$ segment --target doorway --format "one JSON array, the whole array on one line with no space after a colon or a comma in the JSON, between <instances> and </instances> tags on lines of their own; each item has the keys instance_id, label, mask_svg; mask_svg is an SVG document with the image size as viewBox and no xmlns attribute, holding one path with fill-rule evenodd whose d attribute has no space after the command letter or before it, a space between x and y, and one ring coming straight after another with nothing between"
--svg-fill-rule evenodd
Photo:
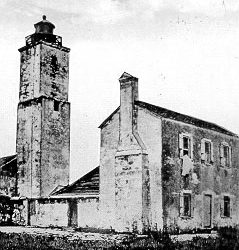
<instances>
[{"instance_id":1,"label":"doorway","mask_svg":"<svg viewBox=\"0 0 239 250\"><path fill-rule=\"evenodd\" d=\"M68 203L69 206L68 211L68 226L71 227L77 227L77 222L78 218L77 213L77 200L75 199L71 200L69 200Z\"/></svg>"}]
</instances>

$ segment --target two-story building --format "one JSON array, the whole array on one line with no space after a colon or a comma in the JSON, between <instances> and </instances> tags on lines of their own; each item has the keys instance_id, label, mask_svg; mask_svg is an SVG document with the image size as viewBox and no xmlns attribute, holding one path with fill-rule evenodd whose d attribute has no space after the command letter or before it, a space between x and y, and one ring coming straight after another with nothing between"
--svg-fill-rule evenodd
<instances>
[{"instance_id":1,"label":"two-story building","mask_svg":"<svg viewBox=\"0 0 239 250\"><path fill-rule=\"evenodd\" d=\"M138 79L124 72L120 79L120 105L101 125L100 191L100 206L105 220L104 224L109 227L113 225L116 230L123 231L127 230L132 231L137 230L141 231L148 228L157 230L166 227L171 230L189 230L199 228L210 228L238 224L238 190L239 178L238 174L239 164L239 140L238 136L224 128L212 123L208 122L147 103L138 100Z\"/></svg>"}]
</instances>

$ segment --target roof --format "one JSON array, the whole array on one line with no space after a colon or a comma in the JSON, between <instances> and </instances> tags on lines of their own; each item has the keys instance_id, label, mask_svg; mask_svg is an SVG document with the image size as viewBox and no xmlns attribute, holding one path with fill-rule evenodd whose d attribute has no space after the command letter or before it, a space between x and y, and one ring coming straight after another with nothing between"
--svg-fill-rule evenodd
<instances>
[{"instance_id":1,"label":"roof","mask_svg":"<svg viewBox=\"0 0 239 250\"><path fill-rule=\"evenodd\" d=\"M34 27L44 24L50 25L54 30L55 26L55 25L47 20L46 21L46 16L44 15L42 16L43 20L40 21L35 24L34 23Z\"/></svg>"},{"instance_id":2,"label":"roof","mask_svg":"<svg viewBox=\"0 0 239 250\"><path fill-rule=\"evenodd\" d=\"M99 166L98 166L92 170L82 177L73 183L67 186L66 186L59 190L51 194L52 195L59 195L64 196L68 195L72 196L81 195L93 195L91 194L98 195L99 193Z\"/></svg>"},{"instance_id":3,"label":"roof","mask_svg":"<svg viewBox=\"0 0 239 250\"><path fill-rule=\"evenodd\" d=\"M137 80L139 79L135 77L126 72L124 72L119 79L120 83L121 82L132 80Z\"/></svg>"},{"instance_id":4,"label":"roof","mask_svg":"<svg viewBox=\"0 0 239 250\"><path fill-rule=\"evenodd\" d=\"M232 136L234 136L238 137L236 134L214 123L209 122L190 116L179 113L157 106L144 102L140 101L136 101L136 105L137 105L142 108L144 108L155 114L160 115L161 117L179 121L189 124L190 124L203 128L215 131Z\"/></svg>"},{"instance_id":5,"label":"roof","mask_svg":"<svg viewBox=\"0 0 239 250\"><path fill-rule=\"evenodd\" d=\"M6 171L10 172L13 175L17 173L17 156L15 155L10 155L12 156L8 156L0 158L0 171Z\"/></svg>"},{"instance_id":6,"label":"roof","mask_svg":"<svg viewBox=\"0 0 239 250\"><path fill-rule=\"evenodd\" d=\"M157 106L145 102L139 101L134 101L137 106L147 110L155 114L164 118L170 119L178 121L197 126L198 127L211 130L228 135L238 137L236 134L214 123L206 121L190 116L183 114ZM113 116L119 110L119 106L109 117L105 119L99 127L99 128L103 128L106 124Z\"/></svg>"},{"instance_id":7,"label":"roof","mask_svg":"<svg viewBox=\"0 0 239 250\"><path fill-rule=\"evenodd\" d=\"M110 121L113 116L119 111L120 107L117 108L117 109L112 112L114 113L110 113L112 114L106 118L99 126L98 128L103 128L106 124L109 120Z\"/></svg>"}]
</instances>

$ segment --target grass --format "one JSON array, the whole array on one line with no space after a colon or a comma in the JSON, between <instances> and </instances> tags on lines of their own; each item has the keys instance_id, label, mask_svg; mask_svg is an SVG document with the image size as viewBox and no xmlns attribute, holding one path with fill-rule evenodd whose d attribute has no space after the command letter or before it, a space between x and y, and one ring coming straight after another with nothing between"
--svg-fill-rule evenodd
<instances>
[{"instance_id":1,"label":"grass","mask_svg":"<svg viewBox=\"0 0 239 250\"><path fill-rule=\"evenodd\" d=\"M239 228L222 228L218 230L219 237L215 238L210 237L206 238L195 237L190 241L178 242L180 241L173 242L167 232L150 232L147 237L142 237L132 236L127 238L119 243L108 242L103 240L93 241L91 240L83 241L77 238L73 239L66 236L40 235L21 233L6 233L0 232L0 249L9 250L19 249L28 250L39 250L37 249L46 250L44 249L53 250L60 250L64 249L68 250L89 249L116 249L120 250L127 249L133 249L137 250L144 249L165 249L170 250L177 249L181 250L202 249L216 249L220 250L223 249L232 250L239 249Z\"/></svg>"}]
</instances>

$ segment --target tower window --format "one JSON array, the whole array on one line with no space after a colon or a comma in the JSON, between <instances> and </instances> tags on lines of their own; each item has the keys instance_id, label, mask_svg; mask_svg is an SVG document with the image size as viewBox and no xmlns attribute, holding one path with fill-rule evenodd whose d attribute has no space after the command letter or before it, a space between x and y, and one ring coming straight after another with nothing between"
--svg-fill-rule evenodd
<instances>
[{"instance_id":1,"label":"tower window","mask_svg":"<svg viewBox=\"0 0 239 250\"><path fill-rule=\"evenodd\" d=\"M60 102L55 100L54 101L54 111L59 111L60 106Z\"/></svg>"}]
</instances>

